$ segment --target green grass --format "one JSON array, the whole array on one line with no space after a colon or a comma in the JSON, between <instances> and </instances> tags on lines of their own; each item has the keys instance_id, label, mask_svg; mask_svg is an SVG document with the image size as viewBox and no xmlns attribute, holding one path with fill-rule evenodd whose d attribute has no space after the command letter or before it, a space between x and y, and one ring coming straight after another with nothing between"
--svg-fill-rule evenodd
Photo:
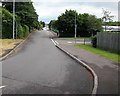
<instances>
[{"instance_id":1,"label":"green grass","mask_svg":"<svg viewBox=\"0 0 120 96\"><path fill-rule=\"evenodd\" d=\"M91 37L76 37L76 39L86 39L91 39ZM58 38L67 39L75 39L74 37L60 37Z\"/></svg>"},{"instance_id":2,"label":"green grass","mask_svg":"<svg viewBox=\"0 0 120 96\"><path fill-rule=\"evenodd\" d=\"M118 58L120 55L119 55L115 53L113 53L106 51L96 48L93 48L92 45L73 45L75 46L86 50L99 55L100 56L104 57L118 63L120 63L120 59L119 61Z\"/></svg>"}]
</instances>

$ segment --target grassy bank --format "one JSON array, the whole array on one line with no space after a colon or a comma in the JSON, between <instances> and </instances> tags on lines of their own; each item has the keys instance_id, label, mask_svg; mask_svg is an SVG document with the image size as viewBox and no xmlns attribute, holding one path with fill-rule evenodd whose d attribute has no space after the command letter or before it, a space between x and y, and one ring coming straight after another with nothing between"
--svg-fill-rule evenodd
<instances>
[{"instance_id":1,"label":"grassy bank","mask_svg":"<svg viewBox=\"0 0 120 96\"><path fill-rule=\"evenodd\" d=\"M73 45L75 46L86 50L99 55L100 56L104 57L118 63L120 63L120 59L119 61L118 58L120 55L116 54L117 53L112 53L107 51L101 50L97 48L93 48L92 45Z\"/></svg>"},{"instance_id":2,"label":"grassy bank","mask_svg":"<svg viewBox=\"0 0 120 96\"><path fill-rule=\"evenodd\" d=\"M13 49L16 45L17 44L21 42L23 40L21 39L13 39L15 40L11 39L0 39L0 47L1 51L0 49L0 55L2 55L6 53L7 51L8 50Z\"/></svg>"}]
</instances>

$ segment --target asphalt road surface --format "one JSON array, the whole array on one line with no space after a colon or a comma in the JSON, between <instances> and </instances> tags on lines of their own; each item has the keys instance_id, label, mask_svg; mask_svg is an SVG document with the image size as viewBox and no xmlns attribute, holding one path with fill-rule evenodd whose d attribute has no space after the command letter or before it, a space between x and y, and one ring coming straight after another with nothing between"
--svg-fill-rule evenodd
<instances>
[{"instance_id":1,"label":"asphalt road surface","mask_svg":"<svg viewBox=\"0 0 120 96\"><path fill-rule=\"evenodd\" d=\"M55 47L53 43L50 39L51 35L48 31L37 31L32 34L32 35L28 41L18 53L7 59L2 62L2 85L5 86L2 90L3 94L90 94L92 91L93 83L93 79L90 73L84 68L79 64L64 53Z\"/></svg>"}]
</instances>

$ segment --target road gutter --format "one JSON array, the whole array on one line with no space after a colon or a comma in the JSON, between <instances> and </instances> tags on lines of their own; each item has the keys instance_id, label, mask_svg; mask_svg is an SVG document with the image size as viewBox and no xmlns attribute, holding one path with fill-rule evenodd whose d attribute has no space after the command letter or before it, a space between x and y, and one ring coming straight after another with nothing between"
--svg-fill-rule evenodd
<instances>
[{"instance_id":1,"label":"road gutter","mask_svg":"<svg viewBox=\"0 0 120 96\"><path fill-rule=\"evenodd\" d=\"M0 58L0 62L1 61L5 59L9 56L17 50L15 49L17 49L30 37L32 33L31 33L26 37L28 38L26 38L22 41L16 46L7 54L4 56Z\"/></svg>"},{"instance_id":2,"label":"road gutter","mask_svg":"<svg viewBox=\"0 0 120 96\"><path fill-rule=\"evenodd\" d=\"M68 52L64 50L64 49L59 46L59 44L58 44L52 39L51 39L55 46L59 49L65 53L73 59L75 60L89 71L91 71L89 72L93 75L94 81L94 83L92 92L92 96L95 96L97 92L98 84L98 77L94 70L89 66L85 63L74 56Z\"/></svg>"}]
</instances>

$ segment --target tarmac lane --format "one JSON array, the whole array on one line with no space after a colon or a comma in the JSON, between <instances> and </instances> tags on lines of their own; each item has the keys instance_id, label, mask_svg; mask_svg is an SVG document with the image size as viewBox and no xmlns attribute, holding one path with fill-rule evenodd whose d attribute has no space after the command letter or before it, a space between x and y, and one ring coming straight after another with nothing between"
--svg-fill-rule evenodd
<instances>
[{"instance_id":1,"label":"tarmac lane","mask_svg":"<svg viewBox=\"0 0 120 96\"><path fill-rule=\"evenodd\" d=\"M52 36L47 32L49 31L36 31L30 38L27 43L25 43L21 50L18 53L7 59L2 62L2 85L6 85L4 86L6 87L2 88L2 93L5 94L91 94L93 86L93 79L90 73L83 67L78 63L65 54L54 46L53 42L51 42L50 38L48 38Z\"/></svg>"}]
</instances>

